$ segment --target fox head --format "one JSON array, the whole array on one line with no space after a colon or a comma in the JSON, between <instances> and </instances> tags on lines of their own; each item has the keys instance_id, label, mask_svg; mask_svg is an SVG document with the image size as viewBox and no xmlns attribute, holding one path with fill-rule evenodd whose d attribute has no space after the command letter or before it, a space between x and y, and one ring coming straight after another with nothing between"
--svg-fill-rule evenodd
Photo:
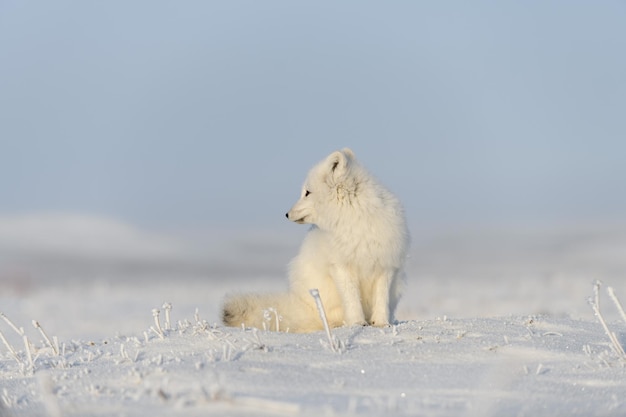
<instances>
[{"instance_id":1,"label":"fox head","mask_svg":"<svg viewBox=\"0 0 626 417\"><path fill-rule=\"evenodd\" d=\"M348 147L331 154L311 169L302 188L300 198L286 214L287 219L300 224L314 224L320 227L324 227L324 222L333 218L328 211L333 210L347 198L354 196L356 189L356 183L352 171L356 169L357 163L353 152Z\"/></svg>"}]
</instances>

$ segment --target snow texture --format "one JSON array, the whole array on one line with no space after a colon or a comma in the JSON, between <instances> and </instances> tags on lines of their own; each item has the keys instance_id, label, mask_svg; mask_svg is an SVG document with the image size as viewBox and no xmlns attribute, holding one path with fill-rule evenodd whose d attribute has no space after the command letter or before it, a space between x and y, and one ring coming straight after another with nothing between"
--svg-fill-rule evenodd
<instances>
[{"instance_id":1,"label":"snow texture","mask_svg":"<svg viewBox=\"0 0 626 417\"><path fill-rule=\"evenodd\" d=\"M135 231L120 227L121 235L131 236L132 256L116 260L114 250L96 259L99 249L88 245L84 251L73 251L70 241L60 254L38 245L21 245L17 251L9 238L4 239L0 265L0 333L0 416L261 416L617 416L626 415L626 360L615 345L626 346L626 323L606 291L611 285L621 303L626 302L626 262L621 249L626 247L623 229L565 235L526 236L515 241L484 238L479 242L454 238L427 243L416 241L408 266L408 286L397 313L400 322L388 328L350 327L333 329L339 352L331 350L325 333L295 334L222 327L218 322L220 301L228 291L275 291L286 287L284 268L298 243L262 238L260 248L248 243L224 244L207 253L214 257L199 263L198 250L191 261L179 258L177 244L161 252L148 238L146 248L136 243L145 238ZM587 300L597 301L613 342ZM601 277L606 283L595 296L593 281ZM109 236L121 252L125 240ZM26 253L29 247L39 248L38 254Z\"/></svg>"},{"instance_id":2,"label":"snow texture","mask_svg":"<svg viewBox=\"0 0 626 417\"><path fill-rule=\"evenodd\" d=\"M85 416L304 415L364 415L424 415L428 416L549 415L623 415L626 411L626 362L617 356L598 322L546 316L514 316L498 318L411 320L386 328L360 327L337 328L332 332L342 346L340 352L332 352L323 333L303 334L276 333L253 329L227 328L207 322L197 312L190 318L177 317L174 305L167 322L164 306L152 313L147 310L145 328L99 340L50 338L50 342L28 323L13 323L19 330L23 326L30 344L28 351L8 322L1 323L15 356L3 345L0 362L2 416ZM613 324L623 342L626 326Z\"/></svg>"}]
</instances>

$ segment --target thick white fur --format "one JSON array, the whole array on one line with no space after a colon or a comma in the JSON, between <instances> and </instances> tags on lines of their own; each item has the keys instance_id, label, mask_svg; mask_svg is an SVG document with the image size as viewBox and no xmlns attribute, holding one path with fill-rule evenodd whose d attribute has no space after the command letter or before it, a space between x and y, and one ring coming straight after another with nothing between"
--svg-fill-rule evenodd
<instances>
[{"instance_id":1,"label":"thick white fur","mask_svg":"<svg viewBox=\"0 0 626 417\"><path fill-rule=\"evenodd\" d=\"M404 265L409 243L409 236L401 203L392 193L374 179L356 160L352 151L346 148L330 155L311 170L304 184L300 198L286 215L291 221L313 225L302 245L300 252L291 262L289 274L290 284L289 291L281 294L237 294L227 297L223 309L223 320L226 325L251 327L276 329L273 313L270 321L264 311L274 308L282 318L278 330L297 332L309 332L323 329L322 324L309 289L318 288L331 327L346 325L364 325L385 326L394 321L394 312L400 296L404 275Z\"/></svg>"}]
</instances>

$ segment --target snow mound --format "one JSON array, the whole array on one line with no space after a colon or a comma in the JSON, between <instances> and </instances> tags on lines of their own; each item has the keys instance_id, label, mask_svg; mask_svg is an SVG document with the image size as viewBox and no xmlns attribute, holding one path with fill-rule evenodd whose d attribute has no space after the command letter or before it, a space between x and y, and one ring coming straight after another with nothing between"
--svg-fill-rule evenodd
<instances>
[{"instance_id":1,"label":"snow mound","mask_svg":"<svg viewBox=\"0 0 626 417\"><path fill-rule=\"evenodd\" d=\"M270 415L335 416L424 415L428 416L549 415L624 415L626 408L625 362L613 351L601 326L595 322L545 316L516 316L497 318L452 320L445 317L434 320L401 322L389 328L349 327L333 330L343 347L340 353L331 351L325 343L323 333L303 334L276 333L253 329L226 328L210 324L196 313L193 318L176 321L163 311L146 314L146 331L99 340L56 340L30 328L28 348L7 342L0 353L0 415L41 416L195 416L214 415L247 416ZM626 327L611 324L623 342Z\"/></svg>"}]
</instances>

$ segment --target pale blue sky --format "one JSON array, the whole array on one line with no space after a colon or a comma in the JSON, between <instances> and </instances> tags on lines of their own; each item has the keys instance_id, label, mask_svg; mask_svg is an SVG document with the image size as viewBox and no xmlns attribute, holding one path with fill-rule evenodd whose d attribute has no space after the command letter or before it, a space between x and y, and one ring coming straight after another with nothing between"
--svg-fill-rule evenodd
<instances>
[{"instance_id":1,"label":"pale blue sky","mask_svg":"<svg viewBox=\"0 0 626 417\"><path fill-rule=\"evenodd\" d=\"M29 2L4 0L0 4L0 214L68 212L110 217L148 229L189 231L221 228L284 229L290 227L283 215L299 195L299 188L310 166L336 148L350 146L367 167L404 200L411 227L548 224L561 221L573 222L622 221L626 209L626 2L622 1L326 2L261 1L79 1Z\"/></svg>"}]
</instances>

